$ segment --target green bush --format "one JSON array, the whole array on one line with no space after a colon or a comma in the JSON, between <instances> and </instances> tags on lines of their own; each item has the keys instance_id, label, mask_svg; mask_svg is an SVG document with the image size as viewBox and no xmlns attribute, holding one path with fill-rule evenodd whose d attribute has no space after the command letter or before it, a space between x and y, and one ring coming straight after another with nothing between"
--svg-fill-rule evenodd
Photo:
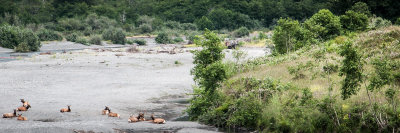
<instances>
[{"instance_id":1,"label":"green bush","mask_svg":"<svg viewBox=\"0 0 400 133\"><path fill-rule=\"evenodd\" d=\"M174 29L181 29L181 24L179 22L173 21L168 21L164 23L167 28Z\"/></svg>"},{"instance_id":2,"label":"green bush","mask_svg":"<svg viewBox=\"0 0 400 133\"><path fill-rule=\"evenodd\" d=\"M25 42L20 43L16 48L15 46L14 50L17 52L29 52L30 50L30 49L27 43Z\"/></svg>"},{"instance_id":3,"label":"green bush","mask_svg":"<svg viewBox=\"0 0 400 133\"><path fill-rule=\"evenodd\" d=\"M132 40L128 39L127 39L126 43L130 45L132 45L134 42Z\"/></svg>"},{"instance_id":4,"label":"green bush","mask_svg":"<svg viewBox=\"0 0 400 133\"><path fill-rule=\"evenodd\" d=\"M171 42L171 39L167 33L161 32L163 33L159 33L155 39L156 42L160 44L166 44Z\"/></svg>"},{"instance_id":5,"label":"green bush","mask_svg":"<svg viewBox=\"0 0 400 133\"><path fill-rule=\"evenodd\" d=\"M233 35L236 37L241 37L248 36L250 33L251 32L247 29L249 28L243 27L240 28L234 31Z\"/></svg>"},{"instance_id":6,"label":"green bush","mask_svg":"<svg viewBox=\"0 0 400 133\"><path fill-rule=\"evenodd\" d=\"M181 26L182 30L186 30L197 31L198 30L197 25L196 25L193 23L182 23Z\"/></svg>"},{"instance_id":7,"label":"green bush","mask_svg":"<svg viewBox=\"0 0 400 133\"><path fill-rule=\"evenodd\" d=\"M35 33L31 30L23 29L22 32L22 39L21 43L23 42L27 44L31 52L32 51L39 51L41 46L39 39Z\"/></svg>"},{"instance_id":8,"label":"green bush","mask_svg":"<svg viewBox=\"0 0 400 133\"><path fill-rule=\"evenodd\" d=\"M14 47L18 46L22 39L20 34L21 30L17 27L13 26L5 25L0 27L0 45L1 47L13 49Z\"/></svg>"},{"instance_id":9,"label":"green bush","mask_svg":"<svg viewBox=\"0 0 400 133\"><path fill-rule=\"evenodd\" d=\"M0 46L6 48L14 49L18 52L38 51L41 46L39 39L35 33L31 30L27 29L22 29L18 27L6 25L4 25L0 27Z\"/></svg>"},{"instance_id":10,"label":"green bush","mask_svg":"<svg viewBox=\"0 0 400 133\"><path fill-rule=\"evenodd\" d=\"M146 41L143 39L136 39L138 40L134 40L133 42L139 45L146 45Z\"/></svg>"},{"instance_id":11,"label":"green bush","mask_svg":"<svg viewBox=\"0 0 400 133\"><path fill-rule=\"evenodd\" d=\"M116 30L114 28L110 28L108 29L104 31L103 30L102 37L105 41L106 40L112 40L114 33L112 33Z\"/></svg>"},{"instance_id":12,"label":"green bush","mask_svg":"<svg viewBox=\"0 0 400 133\"><path fill-rule=\"evenodd\" d=\"M304 27L312 33L313 33L314 38L324 40L329 39L338 35L340 35L341 29L340 18L331 13L330 11L326 9L322 9L317 13L315 14L309 19L304 22Z\"/></svg>"},{"instance_id":13,"label":"green bush","mask_svg":"<svg viewBox=\"0 0 400 133\"><path fill-rule=\"evenodd\" d=\"M126 37L124 31L123 33L122 29L118 29L114 32L116 33L114 34L112 39L110 40L115 44L122 44L124 45L126 41Z\"/></svg>"},{"instance_id":14,"label":"green bush","mask_svg":"<svg viewBox=\"0 0 400 133\"><path fill-rule=\"evenodd\" d=\"M295 49L295 46L301 38L300 36L301 34L301 28L299 23L297 20L293 20L289 18L283 19L281 18L278 22L277 26L275 27L274 32L272 39L275 45L275 47L274 51L279 52L277 53L283 54Z\"/></svg>"},{"instance_id":15,"label":"green bush","mask_svg":"<svg viewBox=\"0 0 400 133\"><path fill-rule=\"evenodd\" d=\"M40 41L55 41L53 40L61 41L63 38L61 34L55 31L44 29L40 30L37 32L38 38L39 36Z\"/></svg>"},{"instance_id":16,"label":"green bush","mask_svg":"<svg viewBox=\"0 0 400 133\"><path fill-rule=\"evenodd\" d=\"M74 31L78 30L82 31L85 30L85 24L83 22L76 18L69 18L65 19L62 19L58 21L58 24L63 31Z\"/></svg>"},{"instance_id":17,"label":"green bush","mask_svg":"<svg viewBox=\"0 0 400 133\"><path fill-rule=\"evenodd\" d=\"M371 13L369 8L367 4L363 2L358 2L354 4L351 8L352 12L353 11L367 15L367 17L371 16Z\"/></svg>"},{"instance_id":18,"label":"green bush","mask_svg":"<svg viewBox=\"0 0 400 133\"><path fill-rule=\"evenodd\" d=\"M184 42L184 41L181 37L177 37L175 38L174 38L173 42L178 43Z\"/></svg>"},{"instance_id":19,"label":"green bush","mask_svg":"<svg viewBox=\"0 0 400 133\"><path fill-rule=\"evenodd\" d=\"M145 15L141 16L139 16L136 23L138 25L147 24L151 25L155 19L155 18Z\"/></svg>"},{"instance_id":20,"label":"green bush","mask_svg":"<svg viewBox=\"0 0 400 133\"><path fill-rule=\"evenodd\" d=\"M205 16L204 16L201 18L196 20L195 23L199 29L199 30L210 29L210 30L214 29L213 26L213 24L211 20L210 20Z\"/></svg>"},{"instance_id":21,"label":"green bush","mask_svg":"<svg viewBox=\"0 0 400 133\"><path fill-rule=\"evenodd\" d=\"M102 45L102 40L101 36L97 35L93 35L95 36L91 36L89 42L91 43L89 44Z\"/></svg>"},{"instance_id":22,"label":"green bush","mask_svg":"<svg viewBox=\"0 0 400 133\"><path fill-rule=\"evenodd\" d=\"M139 32L143 34L144 33L149 33L153 31L152 27L150 26L152 25L147 24L143 24L138 27Z\"/></svg>"},{"instance_id":23,"label":"green bush","mask_svg":"<svg viewBox=\"0 0 400 133\"><path fill-rule=\"evenodd\" d=\"M66 36L66 40L72 42L76 42L77 38L78 38L78 34L74 33L70 34Z\"/></svg>"},{"instance_id":24,"label":"green bush","mask_svg":"<svg viewBox=\"0 0 400 133\"><path fill-rule=\"evenodd\" d=\"M260 22L251 18L246 14L241 14L243 13L233 11L228 9L221 8L217 8L210 11L209 15L208 13L208 18L211 20L214 27L214 28L219 30L222 29L227 29L231 30L236 29L242 27L246 27L250 29L252 29L260 27Z\"/></svg>"},{"instance_id":25,"label":"green bush","mask_svg":"<svg viewBox=\"0 0 400 133\"><path fill-rule=\"evenodd\" d=\"M186 38L189 40L188 44L193 44L195 39L199 38L195 35L197 34L191 34Z\"/></svg>"},{"instance_id":26,"label":"green bush","mask_svg":"<svg viewBox=\"0 0 400 133\"><path fill-rule=\"evenodd\" d=\"M89 31L101 31L110 27L117 26L117 22L113 19L111 19L107 17L101 16L96 15L98 14L89 14L83 22L87 25L87 28L85 28Z\"/></svg>"},{"instance_id":27,"label":"green bush","mask_svg":"<svg viewBox=\"0 0 400 133\"><path fill-rule=\"evenodd\" d=\"M400 25L400 17L396 19L395 23L396 25Z\"/></svg>"},{"instance_id":28,"label":"green bush","mask_svg":"<svg viewBox=\"0 0 400 133\"><path fill-rule=\"evenodd\" d=\"M89 44L86 38L82 37L78 37L75 42L78 43L85 45L89 45Z\"/></svg>"},{"instance_id":29,"label":"green bush","mask_svg":"<svg viewBox=\"0 0 400 133\"><path fill-rule=\"evenodd\" d=\"M263 39L267 39L268 37L265 33L261 32L259 32L258 39L262 40Z\"/></svg>"},{"instance_id":30,"label":"green bush","mask_svg":"<svg viewBox=\"0 0 400 133\"><path fill-rule=\"evenodd\" d=\"M89 35L93 34L94 31L88 28L87 28L83 31L83 35L86 36L91 36Z\"/></svg>"},{"instance_id":31,"label":"green bush","mask_svg":"<svg viewBox=\"0 0 400 133\"><path fill-rule=\"evenodd\" d=\"M363 31L367 29L368 23L368 19L367 15L349 10L350 11L346 11L345 15L340 16L340 21L344 29L351 31Z\"/></svg>"},{"instance_id":32,"label":"green bush","mask_svg":"<svg viewBox=\"0 0 400 133\"><path fill-rule=\"evenodd\" d=\"M389 20L384 19L380 17L372 17L370 21L369 28L372 29L378 29L383 27L387 27L392 25L391 21Z\"/></svg>"},{"instance_id":33,"label":"green bush","mask_svg":"<svg viewBox=\"0 0 400 133\"><path fill-rule=\"evenodd\" d=\"M182 25L181 23L182 30L189 30L196 31L197 30L197 26L195 24L189 23L183 23Z\"/></svg>"},{"instance_id":34,"label":"green bush","mask_svg":"<svg viewBox=\"0 0 400 133\"><path fill-rule=\"evenodd\" d=\"M262 110L262 104L260 100L256 98L255 98L254 94L249 93L248 96L243 96L236 100L235 104L230 108L233 109L234 107L234 110L228 112L233 112L230 116L227 122L228 126L240 127L244 127L254 129L256 129L258 123L257 119L260 119Z\"/></svg>"},{"instance_id":35,"label":"green bush","mask_svg":"<svg viewBox=\"0 0 400 133\"><path fill-rule=\"evenodd\" d=\"M125 34L122 29L117 29L111 28L106 30L105 30L102 35L103 39L106 40L110 40L113 42L111 43L118 44L125 44L126 40L126 38Z\"/></svg>"}]
</instances>

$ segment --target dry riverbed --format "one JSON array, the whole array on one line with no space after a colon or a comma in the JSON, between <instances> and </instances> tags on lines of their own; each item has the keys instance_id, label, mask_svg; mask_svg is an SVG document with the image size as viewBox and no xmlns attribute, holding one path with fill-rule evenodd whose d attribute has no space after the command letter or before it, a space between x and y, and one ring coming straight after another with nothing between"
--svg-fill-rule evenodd
<instances>
[{"instance_id":1,"label":"dry riverbed","mask_svg":"<svg viewBox=\"0 0 400 133\"><path fill-rule=\"evenodd\" d=\"M193 66L192 61L192 55L187 48L177 48L173 46L162 47L153 45L138 47L139 52L126 52L128 48L120 45L123 48L91 47L82 46L81 50L66 49L63 44L53 43L45 45L42 51L58 51L47 54L34 53L26 57L0 62L0 113L7 113L21 105L19 98L25 98L33 107L27 112L22 112L23 116L28 117L28 121L21 122L14 119L0 119L0 132L86 132L90 131L97 132L159 132L163 131L172 132L214 132L219 130L215 128L190 121L181 121L184 116L183 112L189 98L187 94L192 92L192 87L194 83L190 74L190 70ZM166 124L158 125L147 122L133 123L127 123L130 114L137 114L145 111L147 119L152 112L158 117L162 117L168 120ZM109 106L113 112L121 113L121 118L111 118L101 115L101 111L105 106ZM264 49L243 49L252 57L265 55ZM59 109L66 107L71 104L72 113L60 113ZM3 50L3 55L11 55L8 50ZM174 49L175 53L162 52ZM227 51L228 59L231 52Z\"/></svg>"}]
</instances>

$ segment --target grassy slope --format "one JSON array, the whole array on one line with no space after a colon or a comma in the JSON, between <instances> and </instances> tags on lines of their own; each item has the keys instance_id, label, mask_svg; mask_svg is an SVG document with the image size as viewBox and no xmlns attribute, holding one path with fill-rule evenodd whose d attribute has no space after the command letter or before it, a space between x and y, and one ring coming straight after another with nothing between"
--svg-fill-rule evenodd
<instances>
[{"instance_id":1,"label":"grassy slope","mask_svg":"<svg viewBox=\"0 0 400 133\"><path fill-rule=\"evenodd\" d=\"M288 68L290 66L294 67L301 63L305 63L309 61L313 62L317 67L312 69L322 68L326 60L318 62L312 57L315 52L322 49L328 47L331 49L333 49L331 53L327 52L325 56L328 56L328 62L340 65L341 57L334 51L338 50L339 43L346 37L340 36L335 39L331 40L320 46L314 46L311 48L306 48L286 56L292 59L275 64L266 64L258 66L252 70L237 74L230 79L234 79L244 77L255 77L261 79L266 77L270 77L274 79L277 79L283 82L290 83L301 88L310 88L313 92L315 96L317 96L326 92L329 85L327 79L320 76L314 79L311 78L313 73L311 70L306 70L302 72L305 76L304 78L298 79L289 73ZM393 57L394 60L399 60L400 54L400 27L396 26L389 27L358 34L352 40L363 50L361 50L364 56L380 56L382 51L387 51L383 54L390 54L389 56ZM342 78L338 76L338 73L334 73L331 77L336 84L334 87L335 92L339 92L340 85L338 85ZM369 62L372 57L368 57L366 60L368 64L364 69L368 72L374 71L371 67ZM359 93L359 96L363 97L365 93ZM381 45L377 44L386 44L385 48ZM318 71L317 69L312 71Z\"/></svg>"},{"instance_id":2,"label":"grassy slope","mask_svg":"<svg viewBox=\"0 0 400 133\"><path fill-rule=\"evenodd\" d=\"M325 64L335 64L339 66L342 59L337 53L341 44L347 39L355 43L355 44L363 54L367 63L364 68L366 74L371 74L374 70L371 64L371 60L382 55L389 56L391 60L400 60L400 27L396 26L389 27L362 33L345 36L340 36L317 46L308 47L286 55L275 57L263 57L260 64L245 71L236 74L226 81L220 91L229 96L238 95L233 93L238 89L226 84L242 84L235 86L247 88L244 82L238 82L238 80L247 77L252 77L259 79L271 78L275 80L279 80L282 83L291 85L298 89L303 88L310 88L314 98L320 100L328 96L329 81L325 77L318 75L312 78L314 73L319 72L321 73ZM285 90L281 93L272 97L270 101L264 104L262 116L263 119L270 118L270 116L279 116L283 119L287 119L290 115L285 115L286 111L290 112L291 109L285 108L285 104L291 103L291 100L297 100L292 97L302 96L302 90L298 90L288 89L290 90ZM367 85L368 83L363 84L361 90L354 96L347 100L342 100L340 96L340 82L343 78L339 76L337 71L331 75L333 86L332 96L333 95L337 101L336 107L343 113L351 109L352 105L358 105L362 103L366 103L368 100L364 85ZM302 63L306 63L310 62L315 66L308 69L300 70L300 73L304 74L304 78L294 78L294 76L289 73L288 68L289 66L295 67ZM385 89L380 90L382 91L372 92L372 98L379 104L387 104L384 93ZM307 112L309 116L313 117L313 114L319 114L314 112L317 109L304 106L303 108L305 115ZM313 57L322 51L328 51L324 54L326 58L318 61ZM346 116L337 116L346 121ZM293 126L294 127L301 128L301 125ZM289 118L289 121L293 122L293 118ZM270 114L280 112L280 114ZM398 96L396 100L400 100ZM293 112L297 112L294 108ZM312 123L311 121L307 123ZM262 122L260 122L262 127Z\"/></svg>"}]
</instances>

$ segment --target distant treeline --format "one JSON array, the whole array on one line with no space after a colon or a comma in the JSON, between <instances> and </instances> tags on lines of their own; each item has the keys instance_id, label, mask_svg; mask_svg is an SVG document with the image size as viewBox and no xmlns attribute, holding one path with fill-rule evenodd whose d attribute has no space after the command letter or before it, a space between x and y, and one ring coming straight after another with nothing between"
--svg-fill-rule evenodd
<instances>
[{"instance_id":1,"label":"distant treeline","mask_svg":"<svg viewBox=\"0 0 400 133\"><path fill-rule=\"evenodd\" d=\"M328 9L337 15L341 15L357 2L364 2L369 6L371 13L389 20L394 21L400 16L400 3L396 0L11 0L0 0L0 14L2 18L0 23L5 23L5 20L12 21L17 21L22 24L55 22L67 18L86 18L87 15L94 13L100 16L105 16L115 20L122 25L133 24L139 25L138 18L143 15L152 16L158 19L165 20L176 21L182 23L197 23L198 28L221 29L236 29L243 26L250 28L255 28L260 26L267 27L276 24L277 20L282 17L284 18L288 17L302 21L308 18L321 9Z\"/></svg>"}]
</instances>

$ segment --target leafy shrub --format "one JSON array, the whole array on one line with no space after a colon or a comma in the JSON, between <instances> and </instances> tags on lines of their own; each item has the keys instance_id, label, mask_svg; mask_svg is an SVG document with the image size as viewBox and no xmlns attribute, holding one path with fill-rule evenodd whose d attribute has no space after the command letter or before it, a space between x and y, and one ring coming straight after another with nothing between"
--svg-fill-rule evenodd
<instances>
[{"instance_id":1,"label":"leafy shrub","mask_svg":"<svg viewBox=\"0 0 400 133\"><path fill-rule=\"evenodd\" d=\"M116 30L114 28L110 28L108 29L104 31L103 30L102 37L105 41L106 40L112 40L114 33L112 33Z\"/></svg>"},{"instance_id":2,"label":"leafy shrub","mask_svg":"<svg viewBox=\"0 0 400 133\"><path fill-rule=\"evenodd\" d=\"M67 31L74 31L78 30L82 31L85 30L85 26L84 23L82 23L79 19L75 18L66 18L68 19L63 19L58 21L58 23L61 29Z\"/></svg>"},{"instance_id":3,"label":"leafy shrub","mask_svg":"<svg viewBox=\"0 0 400 133\"><path fill-rule=\"evenodd\" d=\"M193 62L196 66L191 70L191 74L194 76L194 80L198 83L199 87L194 89L194 93L197 94L191 98L190 102L191 104L186 111L189 115L191 120L197 120L201 115L206 114L213 102L214 101L219 101L219 96L216 90L220 85L220 84L226 77L226 72L223 64L221 63L224 56L222 52L223 48L219 39L216 34L208 30L206 30L203 37L196 41L196 45L202 46L204 48L199 51L194 51L194 60Z\"/></svg>"},{"instance_id":4,"label":"leafy shrub","mask_svg":"<svg viewBox=\"0 0 400 133\"><path fill-rule=\"evenodd\" d=\"M369 8L367 4L363 2L358 2L354 4L351 8L351 10L356 12L364 14L368 16L371 16L371 13Z\"/></svg>"},{"instance_id":5,"label":"leafy shrub","mask_svg":"<svg viewBox=\"0 0 400 133\"><path fill-rule=\"evenodd\" d=\"M139 45L146 45L146 41L143 39L137 39L133 41L135 43Z\"/></svg>"},{"instance_id":6,"label":"leafy shrub","mask_svg":"<svg viewBox=\"0 0 400 133\"><path fill-rule=\"evenodd\" d=\"M102 45L102 40L101 36L97 35L93 35L95 36L91 36L89 42L91 43L89 44Z\"/></svg>"},{"instance_id":7,"label":"leafy shrub","mask_svg":"<svg viewBox=\"0 0 400 133\"><path fill-rule=\"evenodd\" d=\"M123 29L117 29L111 40L114 44L125 44L126 40L126 38L125 33L121 30Z\"/></svg>"},{"instance_id":8,"label":"leafy shrub","mask_svg":"<svg viewBox=\"0 0 400 133\"><path fill-rule=\"evenodd\" d=\"M85 45L89 45L89 44L86 38L82 37L78 37L75 42L78 43Z\"/></svg>"},{"instance_id":9,"label":"leafy shrub","mask_svg":"<svg viewBox=\"0 0 400 133\"><path fill-rule=\"evenodd\" d=\"M177 37L175 38L174 38L173 42L178 43L180 43L184 41L181 37Z\"/></svg>"},{"instance_id":10,"label":"leafy shrub","mask_svg":"<svg viewBox=\"0 0 400 133\"><path fill-rule=\"evenodd\" d=\"M134 43L132 40L128 39L127 39L126 43L130 45Z\"/></svg>"},{"instance_id":11,"label":"leafy shrub","mask_svg":"<svg viewBox=\"0 0 400 133\"><path fill-rule=\"evenodd\" d=\"M283 54L288 52L295 48L296 43L301 39L300 34L301 36L301 28L299 23L297 20L293 20L289 18L285 18L287 19L281 19L279 20L277 25L275 28L274 33L272 39L275 45L275 47L274 51L279 52L277 53Z\"/></svg>"},{"instance_id":12,"label":"leafy shrub","mask_svg":"<svg viewBox=\"0 0 400 133\"><path fill-rule=\"evenodd\" d=\"M0 27L0 46L7 48L15 49L18 53L19 52L38 51L41 46L39 39L35 33L31 30L27 29L22 29L18 27L6 25L4 25ZM21 45L23 46L18 46Z\"/></svg>"},{"instance_id":13,"label":"leafy shrub","mask_svg":"<svg viewBox=\"0 0 400 133\"><path fill-rule=\"evenodd\" d=\"M251 19L248 15L237 12L234 12L234 11L222 8L218 8L211 11L208 15L208 17L212 22L214 26L214 28L219 30L222 29L230 29L228 30L236 29L242 27L246 27L250 29L256 28L260 26L260 22L256 20Z\"/></svg>"},{"instance_id":14,"label":"leafy shrub","mask_svg":"<svg viewBox=\"0 0 400 133\"><path fill-rule=\"evenodd\" d=\"M30 49L27 43L25 42L23 42L16 47L13 49L17 52L29 52L30 50Z\"/></svg>"},{"instance_id":15,"label":"leafy shrub","mask_svg":"<svg viewBox=\"0 0 400 133\"><path fill-rule=\"evenodd\" d=\"M153 31L152 27L150 26L152 25L147 24L143 24L138 27L139 31L139 32L143 34L144 33L149 33Z\"/></svg>"},{"instance_id":16,"label":"leafy shrub","mask_svg":"<svg viewBox=\"0 0 400 133\"><path fill-rule=\"evenodd\" d=\"M141 16L139 16L137 20L137 25L147 24L151 25L155 19L155 18L145 15Z\"/></svg>"},{"instance_id":17,"label":"leafy shrub","mask_svg":"<svg viewBox=\"0 0 400 133\"><path fill-rule=\"evenodd\" d=\"M174 29L181 29L181 26L179 22L173 21L168 21L164 23L167 28Z\"/></svg>"},{"instance_id":18,"label":"leafy shrub","mask_svg":"<svg viewBox=\"0 0 400 133\"><path fill-rule=\"evenodd\" d=\"M118 44L125 44L126 40L126 38L125 34L122 29L117 29L111 28L106 30L105 30L102 35L103 39L106 40L110 40L113 42L111 43Z\"/></svg>"},{"instance_id":19,"label":"leafy shrub","mask_svg":"<svg viewBox=\"0 0 400 133\"><path fill-rule=\"evenodd\" d=\"M76 42L77 38L78 38L78 34L74 33L70 34L66 36L66 40L72 42Z\"/></svg>"},{"instance_id":20,"label":"leafy shrub","mask_svg":"<svg viewBox=\"0 0 400 133\"><path fill-rule=\"evenodd\" d=\"M319 39L325 40L336 36L340 34L341 29L340 18L331 13L330 11L326 9L322 9L317 13L315 14L309 19L304 22L304 27L312 33L313 33L314 38Z\"/></svg>"},{"instance_id":21,"label":"leafy shrub","mask_svg":"<svg viewBox=\"0 0 400 133\"><path fill-rule=\"evenodd\" d=\"M55 41L53 40L61 41L63 38L60 33L55 32L55 31L44 29L40 30L39 30L37 34L41 42L42 41Z\"/></svg>"},{"instance_id":22,"label":"leafy shrub","mask_svg":"<svg viewBox=\"0 0 400 133\"><path fill-rule=\"evenodd\" d=\"M395 23L396 25L400 25L400 17L396 19Z\"/></svg>"},{"instance_id":23,"label":"leafy shrub","mask_svg":"<svg viewBox=\"0 0 400 133\"><path fill-rule=\"evenodd\" d=\"M257 119L259 119L261 115L262 109L262 104L259 99L255 98L256 97L252 94L247 94L250 96L244 96L236 100L235 104L230 108L235 108L235 110L230 111L233 112L228 120L228 125L231 126L245 127L253 129L254 129L258 128L256 127L258 123Z\"/></svg>"},{"instance_id":24,"label":"leafy shrub","mask_svg":"<svg viewBox=\"0 0 400 133\"><path fill-rule=\"evenodd\" d=\"M195 23L199 29L199 30L210 29L210 30L214 29L213 26L213 24L211 20L210 20L205 16L201 17L201 18L196 20Z\"/></svg>"},{"instance_id":25,"label":"leafy shrub","mask_svg":"<svg viewBox=\"0 0 400 133\"><path fill-rule=\"evenodd\" d=\"M248 29L249 28L243 27L240 28L234 31L234 33L233 33L235 37L242 37L247 36L251 33L250 32Z\"/></svg>"},{"instance_id":26,"label":"leafy shrub","mask_svg":"<svg viewBox=\"0 0 400 133\"><path fill-rule=\"evenodd\" d=\"M168 34L163 32L161 33L159 33L155 39L156 42L160 44L166 44L171 42L171 40Z\"/></svg>"},{"instance_id":27,"label":"leafy shrub","mask_svg":"<svg viewBox=\"0 0 400 133\"><path fill-rule=\"evenodd\" d=\"M265 33L261 32L259 32L258 39L262 40L263 39L267 39L268 37Z\"/></svg>"},{"instance_id":28,"label":"leafy shrub","mask_svg":"<svg viewBox=\"0 0 400 133\"><path fill-rule=\"evenodd\" d=\"M5 48L9 48L12 49L17 46L18 46L22 39L20 35L21 30L17 27L13 26L5 25L0 27L0 45Z\"/></svg>"},{"instance_id":29,"label":"leafy shrub","mask_svg":"<svg viewBox=\"0 0 400 133\"><path fill-rule=\"evenodd\" d=\"M191 30L196 31L197 30L197 26L195 24L189 23L183 23L182 25L181 23L182 30Z\"/></svg>"},{"instance_id":30,"label":"leafy shrub","mask_svg":"<svg viewBox=\"0 0 400 133\"><path fill-rule=\"evenodd\" d=\"M303 73L304 71L313 67L315 65L311 62L307 62L306 64L302 63L297 64L299 65L294 66L290 66L287 68L289 72L289 74L294 75L294 79L300 79L305 77L305 75Z\"/></svg>"},{"instance_id":31,"label":"leafy shrub","mask_svg":"<svg viewBox=\"0 0 400 133\"><path fill-rule=\"evenodd\" d=\"M188 44L193 44L195 39L199 38L195 35L197 34L191 34L187 37L189 41L188 40Z\"/></svg>"},{"instance_id":32,"label":"leafy shrub","mask_svg":"<svg viewBox=\"0 0 400 133\"><path fill-rule=\"evenodd\" d=\"M340 17L340 21L344 29L351 31L363 31L367 29L368 23L368 19L367 15L349 10L351 11L346 11L345 15L343 15Z\"/></svg>"},{"instance_id":33,"label":"leafy shrub","mask_svg":"<svg viewBox=\"0 0 400 133\"><path fill-rule=\"evenodd\" d=\"M83 22L89 27L85 28L89 31L100 31L107 28L112 27L117 25L117 22L113 19L111 19L107 17L101 16L96 15L98 14L89 14Z\"/></svg>"},{"instance_id":34,"label":"leafy shrub","mask_svg":"<svg viewBox=\"0 0 400 133\"><path fill-rule=\"evenodd\" d=\"M328 64L324 66L323 67L324 72L329 73L334 73L338 71L339 67L338 65L334 64Z\"/></svg>"},{"instance_id":35,"label":"leafy shrub","mask_svg":"<svg viewBox=\"0 0 400 133\"><path fill-rule=\"evenodd\" d=\"M384 19L380 17L372 17L370 21L370 23L369 28L372 29L376 29L384 27L387 27L392 25L391 21Z\"/></svg>"},{"instance_id":36,"label":"leafy shrub","mask_svg":"<svg viewBox=\"0 0 400 133\"><path fill-rule=\"evenodd\" d=\"M91 36L89 35L93 34L94 31L88 28L87 28L83 31L83 35L86 36Z\"/></svg>"},{"instance_id":37,"label":"leafy shrub","mask_svg":"<svg viewBox=\"0 0 400 133\"><path fill-rule=\"evenodd\" d=\"M22 38L23 38L21 43L23 42L27 44L29 47L30 51L38 51L40 49L41 45L39 39L35 33L33 31L24 29L22 31Z\"/></svg>"}]
</instances>

